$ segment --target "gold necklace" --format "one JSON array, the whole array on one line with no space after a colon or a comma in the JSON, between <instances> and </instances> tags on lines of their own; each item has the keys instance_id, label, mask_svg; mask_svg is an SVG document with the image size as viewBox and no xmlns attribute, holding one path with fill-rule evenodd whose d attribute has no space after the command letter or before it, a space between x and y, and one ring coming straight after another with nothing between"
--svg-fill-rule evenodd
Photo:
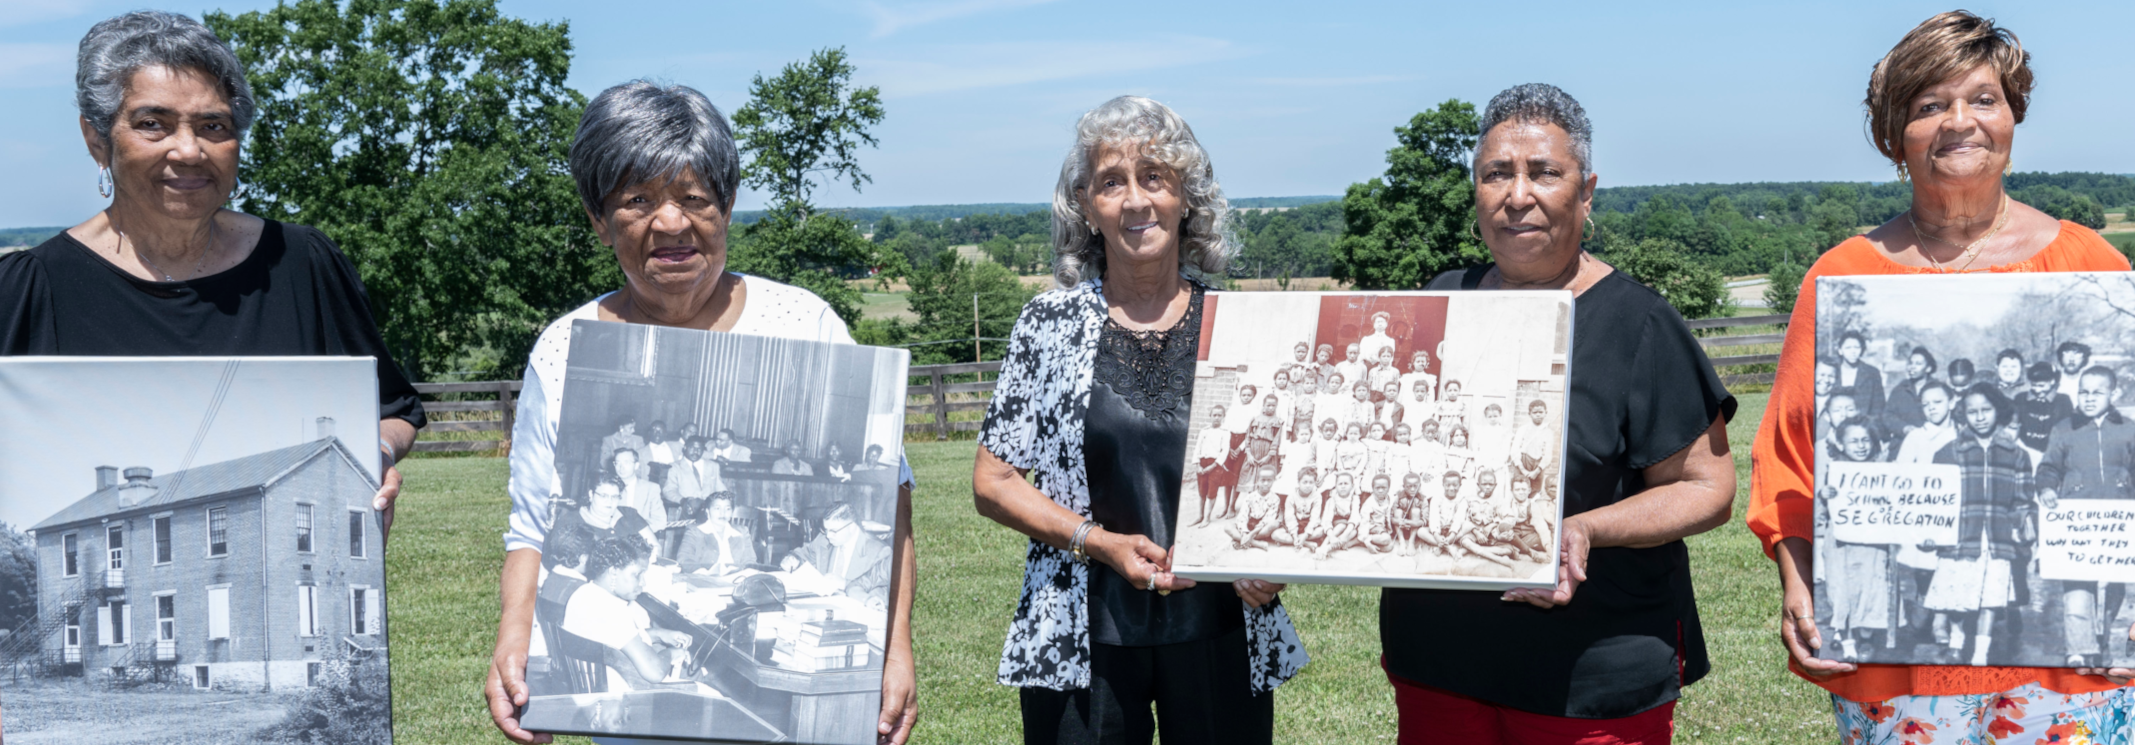
<instances>
[{"instance_id":1,"label":"gold necklace","mask_svg":"<svg viewBox=\"0 0 2135 745\"><path fill-rule=\"evenodd\" d=\"M1913 210L1909 209L1906 213L1909 225L1916 236L1926 240L1932 240L1962 249L1959 258L1966 258L1965 263L1952 272L1944 268L1946 263L1937 261L1923 249L1922 255L1930 261L1932 268L1942 273L1965 273L1977 258L1975 250L1999 233L2006 223L2008 212L2008 195L2004 193L1998 207L1997 218L1989 230L1978 238L1966 244L1959 244L1931 235L1920 230L1915 219Z\"/></svg>"}]
</instances>

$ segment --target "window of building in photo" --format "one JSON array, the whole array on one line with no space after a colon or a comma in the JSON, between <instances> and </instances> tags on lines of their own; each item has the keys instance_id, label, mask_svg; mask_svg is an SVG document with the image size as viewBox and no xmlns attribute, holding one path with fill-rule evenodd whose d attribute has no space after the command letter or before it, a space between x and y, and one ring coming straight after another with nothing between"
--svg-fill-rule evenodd
<instances>
[{"instance_id":1,"label":"window of building in photo","mask_svg":"<svg viewBox=\"0 0 2135 745\"><path fill-rule=\"evenodd\" d=\"M207 665L195 665L193 668L193 684L194 688L203 690L211 688L210 667Z\"/></svg>"},{"instance_id":2,"label":"window of building in photo","mask_svg":"<svg viewBox=\"0 0 2135 745\"><path fill-rule=\"evenodd\" d=\"M368 586L350 586L351 631L356 635L371 635L379 632L375 627L378 621L378 607L376 594Z\"/></svg>"},{"instance_id":3,"label":"window of building in photo","mask_svg":"<svg viewBox=\"0 0 2135 745\"><path fill-rule=\"evenodd\" d=\"M172 518L169 514L153 517L152 528L156 564L167 564L173 561Z\"/></svg>"},{"instance_id":4,"label":"window of building in photo","mask_svg":"<svg viewBox=\"0 0 2135 745\"><path fill-rule=\"evenodd\" d=\"M307 584L298 586L298 634L303 637L311 637L318 636L316 607L316 586Z\"/></svg>"},{"instance_id":5,"label":"window of building in photo","mask_svg":"<svg viewBox=\"0 0 2135 745\"><path fill-rule=\"evenodd\" d=\"M319 678L322 668L322 664L315 661L306 663L307 682L307 686L316 687L319 683Z\"/></svg>"},{"instance_id":6,"label":"window of building in photo","mask_svg":"<svg viewBox=\"0 0 2135 745\"><path fill-rule=\"evenodd\" d=\"M115 572L124 571L124 524L117 524L107 527L108 570Z\"/></svg>"},{"instance_id":7,"label":"window of building in photo","mask_svg":"<svg viewBox=\"0 0 2135 745\"><path fill-rule=\"evenodd\" d=\"M298 504L295 511L296 519L296 550L305 553L312 552L313 506L308 504Z\"/></svg>"},{"instance_id":8,"label":"window of building in photo","mask_svg":"<svg viewBox=\"0 0 2135 745\"><path fill-rule=\"evenodd\" d=\"M62 537L63 551L64 576L70 577L79 576L78 548L78 534L69 533Z\"/></svg>"},{"instance_id":9,"label":"window of building in photo","mask_svg":"<svg viewBox=\"0 0 2135 745\"><path fill-rule=\"evenodd\" d=\"M209 556L225 556L229 553L228 538L228 522L227 511L225 507L218 506L207 509Z\"/></svg>"},{"instance_id":10,"label":"window of building in photo","mask_svg":"<svg viewBox=\"0 0 2135 745\"><path fill-rule=\"evenodd\" d=\"M81 627L71 612L65 627L64 638L64 661L68 663L80 663L80 648L82 644L82 638Z\"/></svg>"},{"instance_id":11,"label":"window of building in photo","mask_svg":"<svg viewBox=\"0 0 2135 745\"><path fill-rule=\"evenodd\" d=\"M229 639L229 584L207 587L208 613L208 640Z\"/></svg>"},{"instance_id":12,"label":"window of building in photo","mask_svg":"<svg viewBox=\"0 0 2135 745\"><path fill-rule=\"evenodd\" d=\"M175 659L176 645L176 606L174 592L166 591L154 596L156 617L156 660L161 661L170 661Z\"/></svg>"},{"instance_id":13,"label":"window of building in photo","mask_svg":"<svg viewBox=\"0 0 2135 745\"><path fill-rule=\"evenodd\" d=\"M365 558L366 513L362 510L349 510L349 555L353 558Z\"/></svg>"},{"instance_id":14,"label":"window of building in photo","mask_svg":"<svg viewBox=\"0 0 2135 745\"><path fill-rule=\"evenodd\" d=\"M106 646L119 646L128 643L127 631L130 627L130 605L123 600L113 600L106 604L97 606L100 643Z\"/></svg>"}]
</instances>

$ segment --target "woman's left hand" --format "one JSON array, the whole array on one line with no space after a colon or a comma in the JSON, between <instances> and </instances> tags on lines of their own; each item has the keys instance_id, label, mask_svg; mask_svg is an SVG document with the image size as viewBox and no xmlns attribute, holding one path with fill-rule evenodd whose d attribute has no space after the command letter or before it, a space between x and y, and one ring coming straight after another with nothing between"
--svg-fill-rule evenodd
<instances>
[{"instance_id":1,"label":"woman's left hand","mask_svg":"<svg viewBox=\"0 0 2135 745\"><path fill-rule=\"evenodd\" d=\"M394 465L385 467L381 480L381 486L374 498L374 508L381 514L381 543L385 542L393 524L395 504L402 488L402 476Z\"/></svg>"},{"instance_id":2,"label":"woman's left hand","mask_svg":"<svg viewBox=\"0 0 2135 745\"><path fill-rule=\"evenodd\" d=\"M1549 608L1568 604L1580 584L1587 579L1585 567L1590 547L1589 529L1581 514L1564 518L1562 523L1561 553L1557 585L1552 589L1529 588L1516 588L1505 592L1501 599L1510 602L1526 602L1541 608Z\"/></svg>"},{"instance_id":3,"label":"woman's left hand","mask_svg":"<svg viewBox=\"0 0 2135 745\"><path fill-rule=\"evenodd\" d=\"M1287 584L1255 579L1242 579L1233 583L1234 592L1249 605L1255 608L1261 608L1274 600L1277 594L1286 588Z\"/></svg>"},{"instance_id":4,"label":"woman's left hand","mask_svg":"<svg viewBox=\"0 0 2135 745\"><path fill-rule=\"evenodd\" d=\"M882 695L877 738L878 745L905 745L913 730L918 716L916 697L916 670L911 659L903 655L893 655L886 658L882 683Z\"/></svg>"}]
</instances>

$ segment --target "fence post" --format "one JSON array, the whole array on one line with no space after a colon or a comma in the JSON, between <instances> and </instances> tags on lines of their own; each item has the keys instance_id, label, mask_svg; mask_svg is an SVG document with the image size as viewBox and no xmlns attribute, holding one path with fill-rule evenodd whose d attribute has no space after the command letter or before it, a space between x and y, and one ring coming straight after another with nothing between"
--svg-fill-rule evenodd
<instances>
[{"instance_id":1,"label":"fence post","mask_svg":"<svg viewBox=\"0 0 2135 745\"><path fill-rule=\"evenodd\" d=\"M498 389L497 398L501 406L502 441L500 445L503 454L508 455L510 450L515 426L516 406L516 398L511 380L502 380L497 383Z\"/></svg>"},{"instance_id":2,"label":"fence post","mask_svg":"<svg viewBox=\"0 0 2135 745\"><path fill-rule=\"evenodd\" d=\"M930 375L933 394L933 404L938 441L945 441L948 435L947 404L945 386L942 373L936 371Z\"/></svg>"}]
</instances>

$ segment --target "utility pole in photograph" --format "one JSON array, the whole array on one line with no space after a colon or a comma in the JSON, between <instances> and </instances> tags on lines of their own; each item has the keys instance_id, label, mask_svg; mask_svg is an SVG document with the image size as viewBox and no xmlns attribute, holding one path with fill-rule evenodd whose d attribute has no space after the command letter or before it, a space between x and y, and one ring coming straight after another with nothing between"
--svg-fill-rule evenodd
<instances>
[{"instance_id":1,"label":"utility pole in photograph","mask_svg":"<svg viewBox=\"0 0 2135 745\"><path fill-rule=\"evenodd\" d=\"M980 324L979 315L978 294L974 292L973 299L974 323L974 363L982 361Z\"/></svg>"}]
</instances>

